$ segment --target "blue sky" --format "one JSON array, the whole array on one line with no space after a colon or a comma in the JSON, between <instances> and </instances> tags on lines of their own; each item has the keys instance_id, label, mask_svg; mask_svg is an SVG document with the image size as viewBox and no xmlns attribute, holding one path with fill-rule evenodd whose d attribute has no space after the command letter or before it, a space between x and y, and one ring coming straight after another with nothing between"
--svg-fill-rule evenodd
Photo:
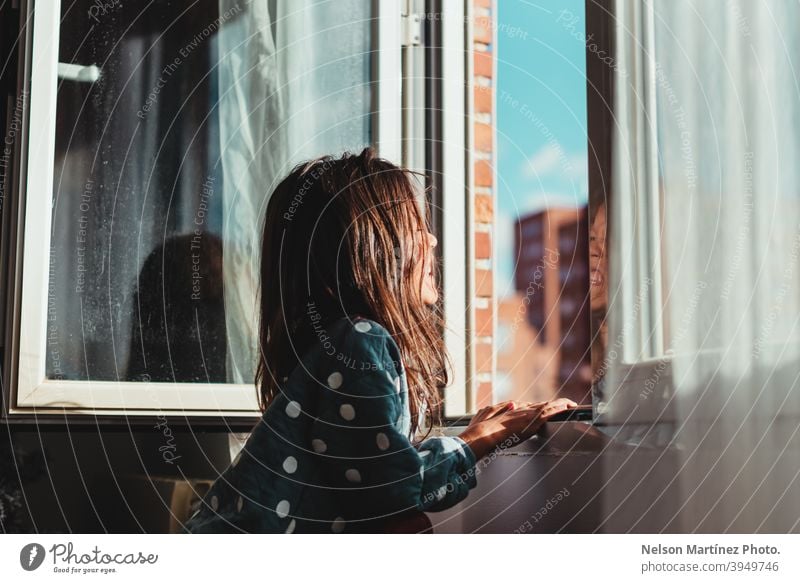
<instances>
[{"instance_id":1,"label":"blue sky","mask_svg":"<svg viewBox=\"0 0 800 583\"><path fill-rule=\"evenodd\" d=\"M587 199L586 140L586 116L584 0L498 0L496 56L497 170L498 188L496 246L498 292L502 295L512 292L513 254L513 220L546 207L573 207L585 205Z\"/></svg>"}]
</instances>

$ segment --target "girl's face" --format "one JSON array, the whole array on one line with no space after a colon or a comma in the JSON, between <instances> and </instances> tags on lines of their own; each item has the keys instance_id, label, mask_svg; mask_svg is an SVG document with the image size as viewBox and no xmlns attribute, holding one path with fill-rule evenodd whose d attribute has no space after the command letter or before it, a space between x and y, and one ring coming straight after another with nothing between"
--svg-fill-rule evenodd
<instances>
[{"instance_id":1,"label":"girl's face","mask_svg":"<svg viewBox=\"0 0 800 583\"><path fill-rule=\"evenodd\" d=\"M416 232L416 238L412 243L414 251L412 257L414 261L413 272L413 281L415 288L420 291L420 297L422 302L429 305L436 303L438 299L438 291L434 271L434 249L438 242L437 238L426 229L421 229ZM427 247L425 244L425 238L427 238Z\"/></svg>"}]
</instances>

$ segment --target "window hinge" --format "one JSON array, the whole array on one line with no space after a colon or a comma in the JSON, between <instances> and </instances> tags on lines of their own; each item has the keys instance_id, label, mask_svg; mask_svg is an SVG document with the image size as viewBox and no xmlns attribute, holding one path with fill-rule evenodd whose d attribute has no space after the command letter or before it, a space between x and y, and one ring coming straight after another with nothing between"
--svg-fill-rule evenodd
<instances>
[{"instance_id":1,"label":"window hinge","mask_svg":"<svg viewBox=\"0 0 800 583\"><path fill-rule=\"evenodd\" d=\"M414 13L402 16L402 46L417 46L422 44L422 20L419 14L412 14Z\"/></svg>"}]
</instances>

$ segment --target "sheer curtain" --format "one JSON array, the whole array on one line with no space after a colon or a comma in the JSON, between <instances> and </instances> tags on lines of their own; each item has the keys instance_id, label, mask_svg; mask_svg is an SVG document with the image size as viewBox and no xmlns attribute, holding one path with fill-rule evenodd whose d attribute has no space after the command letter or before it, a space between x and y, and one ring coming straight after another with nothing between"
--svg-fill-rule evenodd
<instances>
[{"instance_id":1,"label":"sheer curtain","mask_svg":"<svg viewBox=\"0 0 800 583\"><path fill-rule=\"evenodd\" d=\"M285 165L287 148L286 130L279 122L286 117L287 102L272 27L272 21L267 2L251 2L245 6L246 12L222 26L219 33L219 104L223 213L223 281L228 347L226 359L227 381L233 383L249 383L253 381L257 333L256 303L259 247L259 221L269 190ZM220 0L220 18L237 10L240 5L237 0Z\"/></svg>"},{"instance_id":2,"label":"sheer curtain","mask_svg":"<svg viewBox=\"0 0 800 583\"><path fill-rule=\"evenodd\" d=\"M311 157L362 148L370 143L370 3L362 0L327 1L315 0L253 0L243 5L236 0L219 0L219 13L223 23L219 31L219 102L223 211L225 313L228 336L227 370L229 383L253 383L257 351L257 303L261 226L268 197L278 182L296 163ZM236 14L226 21L225 14Z\"/></svg>"},{"instance_id":3,"label":"sheer curtain","mask_svg":"<svg viewBox=\"0 0 800 583\"><path fill-rule=\"evenodd\" d=\"M663 318L666 347L672 350L674 437L670 445L677 454L664 477L680 485L662 524L649 527L686 532L783 532L800 530L800 386L800 264L800 34L800 5L794 0L657 0L652 3L656 74L656 122L660 173Z\"/></svg>"}]
</instances>

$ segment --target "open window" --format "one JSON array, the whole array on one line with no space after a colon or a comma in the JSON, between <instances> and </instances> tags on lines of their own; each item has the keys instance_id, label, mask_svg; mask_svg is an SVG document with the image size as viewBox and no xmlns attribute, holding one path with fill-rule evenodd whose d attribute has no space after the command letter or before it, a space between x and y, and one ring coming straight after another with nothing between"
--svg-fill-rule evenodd
<instances>
[{"instance_id":1,"label":"open window","mask_svg":"<svg viewBox=\"0 0 800 583\"><path fill-rule=\"evenodd\" d=\"M98 3L87 0L35 9L30 1L20 8L19 81L8 91L18 96L21 126L14 153L19 170L3 215L7 307L3 349L4 399L6 415L150 415L155 411L182 416L252 418L258 411L253 383L256 345L256 309L260 225L269 192L294 164L310 157L374 145L382 156L435 176L435 220L445 261L445 307L449 330L465 330L466 287L463 244L466 228L464 58L441 59L446 46L464 52L464 6L458 3L387 1L206 0L191 4ZM456 355L455 382L468 383L465 334L448 333L448 347ZM449 207L446 227L440 217L443 205ZM428 122L430 108L441 107ZM437 18L414 17L436 12Z\"/></svg>"}]
</instances>

